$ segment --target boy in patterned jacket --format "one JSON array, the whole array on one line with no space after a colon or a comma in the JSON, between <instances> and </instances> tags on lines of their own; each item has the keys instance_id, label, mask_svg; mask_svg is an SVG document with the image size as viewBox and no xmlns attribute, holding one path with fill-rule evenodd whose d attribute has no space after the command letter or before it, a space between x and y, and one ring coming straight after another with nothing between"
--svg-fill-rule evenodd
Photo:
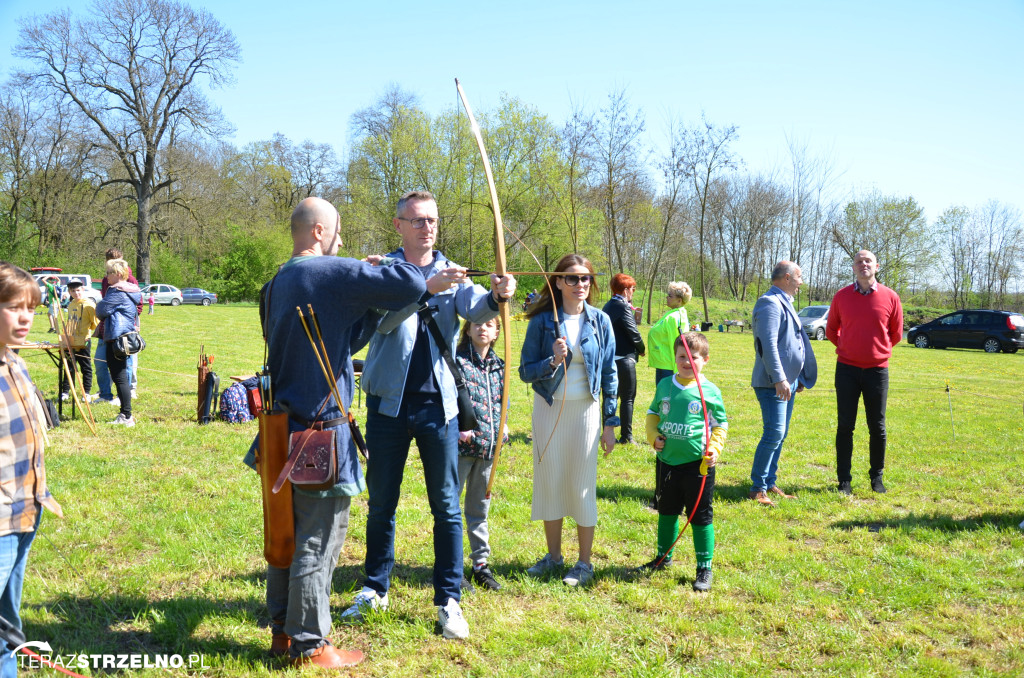
<instances>
[{"instance_id":1,"label":"boy in patterned jacket","mask_svg":"<svg viewBox=\"0 0 1024 678\"><path fill-rule=\"evenodd\" d=\"M712 580L711 566L714 546L714 532L712 499L715 481L715 466L727 436L727 418L720 390L700 374L709 360L709 345L706 336L698 332L689 332L678 337L674 345L677 374L659 382L654 399L648 411L646 422L647 439L657 453L656 469L658 494L655 498L659 515L657 545L657 556L639 569L646 571L662 570L672 564L672 546L679 534L679 517L684 509L693 514L691 528L697 563L693 591L704 592L710 591ZM701 401L701 390L707 411L707 428ZM687 346L692 359L687 354Z\"/></svg>"},{"instance_id":2,"label":"boy in patterned jacket","mask_svg":"<svg viewBox=\"0 0 1024 678\"><path fill-rule=\"evenodd\" d=\"M20 606L27 557L45 507L60 516L61 509L48 490L43 456L45 425L35 387L29 376L25 363L13 350L26 341L41 294L37 283L26 271L0 260L0 487L5 498L0 504L0 615L16 629L21 629ZM17 670L17 661L12 652L14 648L0 641L0 675L13 676Z\"/></svg>"},{"instance_id":3,"label":"boy in patterned jacket","mask_svg":"<svg viewBox=\"0 0 1024 678\"><path fill-rule=\"evenodd\" d=\"M477 430L460 432L458 469L460 492L465 491L463 506L473 565L472 580L487 590L499 590L501 586L488 566L490 551L487 519L490 501L485 495L493 462L493 457L499 434L496 430L501 420L501 396L504 377L504 363L492 349L501 329L499 317L483 323L464 321L456 353L455 360L465 379L478 424ZM472 585L463 577L463 589L471 589ZM507 424L503 436L503 443L508 441Z\"/></svg>"}]
</instances>

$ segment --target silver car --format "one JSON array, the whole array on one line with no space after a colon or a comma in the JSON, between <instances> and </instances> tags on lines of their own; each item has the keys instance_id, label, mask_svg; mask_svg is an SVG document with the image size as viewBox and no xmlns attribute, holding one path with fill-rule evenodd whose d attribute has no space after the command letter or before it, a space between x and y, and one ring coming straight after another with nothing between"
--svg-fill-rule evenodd
<instances>
[{"instance_id":1,"label":"silver car","mask_svg":"<svg viewBox=\"0 0 1024 678\"><path fill-rule=\"evenodd\" d=\"M174 286L163 284L152 284L141 289L143 305L148 303L149 294L153 294L155 304L169 304L173 306L177 306L181 304L183 300L182 292Z\"/></svg>"},{"instance_id":2,"label":"silver car","mask_svg":"<svg viewBox=\"0 0 1024 678\"><path fill-rule=\"evenodd\" d=\"M826 336L825 330L830 306L824 305L815 305L803 308L798 313L804 330L810 339L824 340Z\"/></svg>"}]
</instances>

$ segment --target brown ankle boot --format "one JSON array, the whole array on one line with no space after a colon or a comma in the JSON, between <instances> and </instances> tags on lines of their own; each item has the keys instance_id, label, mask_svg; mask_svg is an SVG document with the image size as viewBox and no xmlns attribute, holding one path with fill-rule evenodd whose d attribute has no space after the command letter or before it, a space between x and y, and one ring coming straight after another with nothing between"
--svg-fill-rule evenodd
<instances>
[{"instance_id":1,"label":"brown ankle boot","mask_svg":"<svg viewBox=\"0 0 1024 678\"><path fill-rule=\"evenodd\" d=\"M341 650L329 644L325 644L315 650L309 655L297 657L291 660L292 666L300 667L311 664L321 668L329 669L353 666L361 662L364 654L358 650Z\"/></svg>"},{"instance_id":2,"label":"brown ankle boot","mask_svg":"<svg viewBox=\"0 0 1024 678\"><path fill-rule=\"evenodd\" d=\"M287 654L290 648L291 640L287 633L272 633L272 641L269 653L271 657L281 657Z\"/></svg>"}]
</instances>

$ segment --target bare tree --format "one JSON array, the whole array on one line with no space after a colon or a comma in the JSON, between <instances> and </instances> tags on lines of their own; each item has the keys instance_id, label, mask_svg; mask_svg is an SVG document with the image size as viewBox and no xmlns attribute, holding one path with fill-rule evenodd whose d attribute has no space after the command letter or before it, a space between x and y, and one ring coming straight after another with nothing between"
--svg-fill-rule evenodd
<instances>
[{"instance_id":1,"label":"bare tree","mask_svg":"<svg viewBox=\"0 0 1024 678\"><path fill-rule=\"evenodd\" d=\"M205 10L195 10L175 0L106 0L95 3L88 18L74 17L66 10L23 21L15 53L30 62L31 68L18 74L20 81L42 93L73 102L99 134L99 144L118 161L123 173L106 178L105 185L122 185L128 190L118 198L132 202L136 208L137 277L145 282L149 279L151 220L161 205L154 196L175 181L174 175L160 175L161 155L171 134L215 135L227 129L219 110L210 104L201 91L202 80L214 88L229 83L232 65L240 59L235 37Z\"/></svg>"},{"instance_id":2,"label":"bare tree","mask_svg":"<svg viewBox=\"0 0 1024 678\"><path fill-rule=\"evenodd\" d=\"M738 128L734 125L723 127L717 127L702 116L702 125L686 131L685 151L680 161L693 184L697 210L697 224L699 247L699 278L705 322L709 316L707 301L708 288L706 278L706 263L705 250L708 243L708 211L712 185L720 173L737 165L728 146L738 137Z\"/></svg>"},{"instance_id":3,"label":"bare tree","mask_svg":"<svg viewBox=\"0 0 1024 678\"><path fill-rule=\"evenodd\" d=\"M788 195L771 177L762 175L752 176L735 177L725 185L725 202L724 217L718 226L723 270L729 290L735 299L746 300L747 288L761 274L770 270L774 262L783 258L781 251L785 234L783 223L789 207Z\"/></svg>"},{"instance_id":4,"label":"bare tree","mask_svg":"<svg viewBox=\"0 0 1024 678\"><path fill-rule=\"evenodd\" d=\"M641 143L641 137L646 127L641 110L632 111L624 90L609 93L608 107L602 110L595 127L594 154L598 170L597 188L604 213L607 252L606 256L610 265L620 271L625 270L624 255L625 244L630 238L630 230L643 219L635 211L650 202L650 193L644 167L645 151Z\"/></svg>"},{"instance_id":5,"label":"bare tree","mask_svg":"<svg viewBox=\"0 0 1024 678\"><path fill-rule=\"evenodd\" d=\"M986 251L982 260L979 273L979 291L982 295L982 301L987 308L995 308L1003 305L1011 280L1021 278L1020 263L1024 250L1024 227L1019 210L995 201L991 201L974 212L973 224L975 232L980 236Z\"/></svg>"},{"instance_id":6,"label":"bare tree","mask_svg":"<svg viewBox=\"0 0 1024 678\"><path fill-rule=\"evenodd\" d=\"M659 233L658 242L653 252L653 257L648 259L652 264L649 271L647 289L648 296L647 307L647 322L651 323L654 289L662 259L666 252L669 233L674 228L682 231L680 221L689 201L688 180L682 160L685 148L686 134L685 129L673 119L668 122L668 148L665 155L659 164L663 180L663 191L657 203L660 216L658 227Z\"/></svg>"},{"instance_id":7,"label":"bare tree","mask_svg":"<svg viewBox=\"0 0 1024 678\"><path fill-rule=\"evenodd\" d=\"M564 167L560 184L551 190L561 221L565 224L574 252L580 251L580 245L583 215L588 206L587 198L595 165L592 149L596 123L593 114L585 112L580 104L571 101L572 110L569 118L562 129L559 142L559 157Z\"/></svg>"},{"instance_id":8,"label":"bare tree","mask_svg":"<svg viewBox=\"0 0 1024 678\"><path fill-rule=\"evenodd\" d=\"M937 235L944 243L946 250L940 259L943 276L950 289L954 307L959 309L968 308L972 288L978 283L977 272L979 265L983 264L984 259L981 255L981 235L973 227L970 212L964 207L948 207L936 221Z\"/></svg>"}]
</instances>

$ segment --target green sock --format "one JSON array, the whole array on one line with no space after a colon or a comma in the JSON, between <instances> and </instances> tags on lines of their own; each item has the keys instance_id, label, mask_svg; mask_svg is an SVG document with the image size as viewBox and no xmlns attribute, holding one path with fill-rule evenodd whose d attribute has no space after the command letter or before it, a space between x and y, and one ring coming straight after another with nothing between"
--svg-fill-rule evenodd
<instances>
[{"instance_id":1,"label":"green sock","mask_svg":"<svg viewBox=\"0 0 1024 678\"><path fill-rule=\"evenodd\" d=\"M698 568L711 568L714 548L714 528L713 524L699 526L691 524L694 545L697 564Z\"/></svg>"},{"instance_id":2,"label":"green sock","mask_svg":"<svg viewBox=\"0 0 1024 678\"><path fill-rule=\"evenodd\" d=\"M667 553L667 558L671 558L672 553L668 551L672 546L678 534L679 516L663 515L659 515L658 526L658 537L657 535L658 548L657 557Z\"/></svg>"}]
</instances>

